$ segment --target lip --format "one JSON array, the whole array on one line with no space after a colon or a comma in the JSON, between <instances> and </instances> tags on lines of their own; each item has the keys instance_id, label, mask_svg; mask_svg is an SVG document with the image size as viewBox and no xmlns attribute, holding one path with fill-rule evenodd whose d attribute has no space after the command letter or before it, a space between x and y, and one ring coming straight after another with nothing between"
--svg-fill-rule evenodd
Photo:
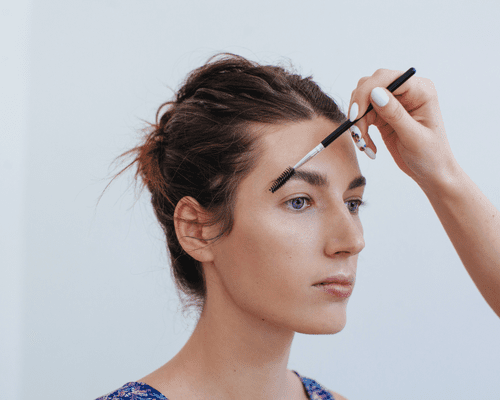
<instances>
[{"instance_id":1,"label":"lip","mask_svg":"<svg viewBox=\"0 0 500 400\"><path fill-rule=\"evenodd\" d=\"M355 277L354 275L347 275L340 274L332 276L323 279L319 282L317 282L314 286L332 295L343 298L347 298L351 296L353 289L354 285ZM325 283L324 285L321 283Z\"/></svg>"},{"instance_id":2,"label":"lip","mask_svg":"<svg viewBox=\"0 0 500 400\"><path fill-rule=\"evenodd\" d=\"M338 274L339 275L336 275L325 278L318 282L314 284L314 286L319 285L323 283L343 285L346 285L353 286L355 278L354 275L350 275L350 276Z\"/></svg>"},{"instance_id":3,"label":"lip","mask_svg":"<svg viewBox=\"0 0 500 400\"><path fill-rule=\"evenodd\" d=\"M353 289L353 285L351 284L347 284L329 283L331 284L321 285L319 284L314 286L332 295L343 298L347 298L351 296Z\"/></svg>"}]
</instances>

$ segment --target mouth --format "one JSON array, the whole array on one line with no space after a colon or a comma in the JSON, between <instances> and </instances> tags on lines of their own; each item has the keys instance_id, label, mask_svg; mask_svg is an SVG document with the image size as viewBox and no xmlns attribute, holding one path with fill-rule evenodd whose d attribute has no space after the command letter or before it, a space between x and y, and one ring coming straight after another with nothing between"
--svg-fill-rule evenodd
<instances>
[{"instance_id":1,"label":"mouth","mask_svg":"<svg viewBox=\"0 0 500 400\"><path fill-rule=\"evenodd\" d=\"M340 274L328 277L317 283L312 285L334 296L344 298L350 297L352 293L354 285L355 277L354 275L345 275Z\"/></svg>"},{"instance_id":2,"label":"mouth","mask_svg":"<svg viewBox=\"0 0 500 400\"><path fill-rule=\"evenodd\" d=\"M315 287L328 293L334 296L343 298L347 298L351 296L353 289L353 284L343 284L332 282L328 283L323 283L314 285Z\"/></svg>"}]
</instances>

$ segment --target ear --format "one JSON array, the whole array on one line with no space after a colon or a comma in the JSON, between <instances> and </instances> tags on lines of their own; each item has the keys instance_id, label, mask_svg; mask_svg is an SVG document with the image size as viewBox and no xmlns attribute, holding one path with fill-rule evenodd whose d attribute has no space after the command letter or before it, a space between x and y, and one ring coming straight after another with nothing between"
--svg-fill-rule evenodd
<instances>
[{"instance_id":1,"label":"ear","mask_svg":"<svg viewBox=\"0 0 500 400\"><path fill-rule=\"evenodd\" d=\"M184 251L199 262L212 262L214 259L213 246L205 239L210 239L218 235L216 226L205 226L201 225L208 220L208 215L201 205L193 198L189 196L185 196L177 203L174 213L174 224L177 238Z\"/></svg>"}]
</instances>

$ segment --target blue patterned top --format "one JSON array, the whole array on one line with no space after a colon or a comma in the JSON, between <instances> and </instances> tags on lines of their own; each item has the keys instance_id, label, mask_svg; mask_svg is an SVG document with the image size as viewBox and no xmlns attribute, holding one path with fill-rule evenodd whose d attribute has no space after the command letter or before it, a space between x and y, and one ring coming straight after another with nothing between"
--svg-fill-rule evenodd
<instances>
[{"instance_id":1,"label":"blue patterned top","mask_svg":"<svg viewBox=\"0 0 500 400\"><path fill-rule=\"evenodd\" d=\"M129 382L118 389L95 400L127 400L125 399L134 400L168 400L166 397L155 389L148 385L140 382ZM292 370L301 380L309 396L310 400L335 400L332 393L330 391L314 380L299 374L296 371Z\"/></svg>"}]
</instances>

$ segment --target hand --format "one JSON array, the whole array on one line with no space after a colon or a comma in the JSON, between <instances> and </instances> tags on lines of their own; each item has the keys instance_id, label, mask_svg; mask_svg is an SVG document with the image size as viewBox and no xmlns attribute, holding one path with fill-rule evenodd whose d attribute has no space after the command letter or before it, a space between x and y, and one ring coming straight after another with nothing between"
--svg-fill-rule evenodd
<instances>
[{"instance_id":1,"label":"hand","mask_svg":"<svg viewBox=\"0 0 500 400\"><path fill-rule=\"evenodd\" d=\"M432 81L421 77L413 76L393 93L384 88L404 72L383 69L379 69L370 77L365 77L359 80L357 87L352 93L349 108L351 114L352 103L357 103L359 109L358 116L350 116L352 121L361 116L367 109L370 102L375 108L356 124L368 146L376 153L376 147L368 133L368 125L375 125L380 132L383 140L399 168L417 182L424 191L431 190L449 179L459 169L448 142L445 131L439 106L436 90ZM383 106L376 104L377 95L382 101Z\"/></svg>"}]
</instances>

